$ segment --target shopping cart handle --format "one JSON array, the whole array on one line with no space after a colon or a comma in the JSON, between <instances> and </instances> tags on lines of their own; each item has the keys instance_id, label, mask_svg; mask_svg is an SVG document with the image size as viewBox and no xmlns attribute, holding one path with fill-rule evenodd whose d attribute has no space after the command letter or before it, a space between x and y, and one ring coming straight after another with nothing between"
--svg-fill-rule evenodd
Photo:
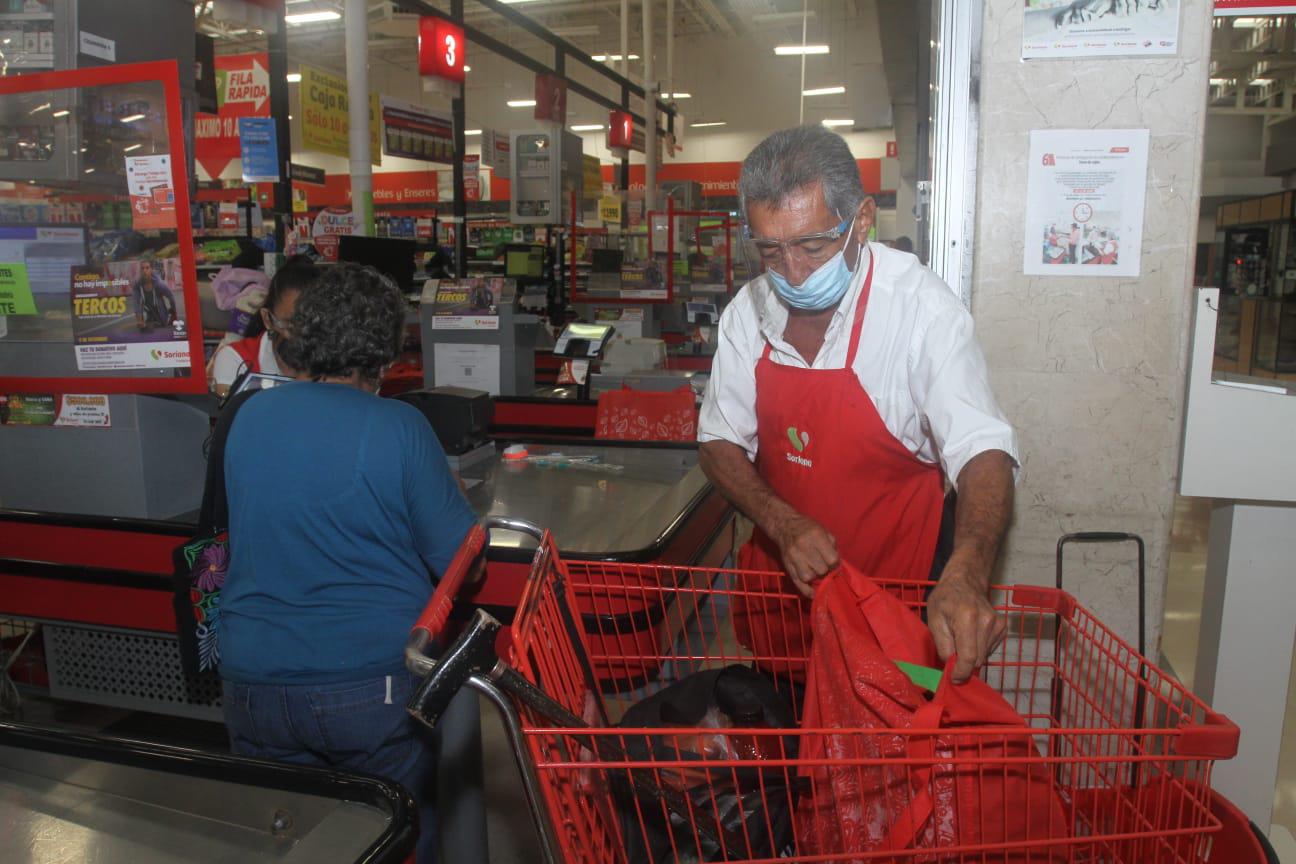
<instances>
[{"instance_id":1,"label":"shopping cart handle","mask_svg":"<svg viewBox=\"0 0 1296 864\"><path fill-rule=\"evenodd\" d=\"M430 670L411 695L406 707L411 716L430 727L434 727L459 689L473 676L492 673L499 662L495 649L496 636L501 628L501 622L482 610L476 610L467 625L449 648Z\"/></svg>"},{"instance_id":2,"label":"shopping cart handle","mask_svg":"<svg viewBox=\"0 0 1296 864\"><path fill-rule=\"evenodd\" d=\"M544 529L533 523L525 520L510 517L494 516L486 519L486 529L491 530L501 529L529 535L539 542L543 541Z\"/></svg>"},{"instance_id":3,"label":"shopping cart handle","mask_svg":"<svg viewBox=\"0 0 1296 864\"><path fill-rule=\"evenodd\" d=\"M486 547L487 537L485 530L480 526L474 526L469 532L439 582L431 598L415 623L413 629L426 631L429 641L434 641L444 626L453 606L454 601L467 575Z\"/></svg>"},{"instance_id":4,"label":"shopping cart handle","mask_svg":"<svg viewBox=\"0 0 1296 864\"><path fill-rule=\"evenodd\" d=\"M1109 542L1132 541L1142 542L1138 536L1127 532L1099 531L1091 531L1087 532L1079 532L1065 535L1059 539L1059 547L1067 542Z\"/></svg>"}]
</instances>

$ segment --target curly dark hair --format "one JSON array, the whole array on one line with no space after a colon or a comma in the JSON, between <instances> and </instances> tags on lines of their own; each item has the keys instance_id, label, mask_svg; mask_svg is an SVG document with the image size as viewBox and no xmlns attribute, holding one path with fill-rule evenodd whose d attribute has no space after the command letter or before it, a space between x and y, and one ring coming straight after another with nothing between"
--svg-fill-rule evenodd
<instances>
[{"instance_id":1,"label":"curly dark hair","mask_svg":"<svg viewBox=\"0 0 1296 864\"><path fill-rule=\"evenodd\" d=\"M279 349L286 363L315 380L328 376L345 377L357 372L366 381L379 381L384 367L399 355L405 316L405 300L394 283L374 268L353 263L341 263L325 269L319 281L308 291L302 293L294 312L291 338L284 341Z\"/></svg>"}]
</instances>

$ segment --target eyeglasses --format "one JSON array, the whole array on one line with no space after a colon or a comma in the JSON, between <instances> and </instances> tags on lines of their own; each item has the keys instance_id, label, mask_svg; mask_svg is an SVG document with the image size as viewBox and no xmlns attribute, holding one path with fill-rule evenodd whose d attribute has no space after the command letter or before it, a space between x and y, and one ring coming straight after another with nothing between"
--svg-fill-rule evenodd
<instances>
[{"instance_id":1,"label":"eyeglasses","mask_svg":"<svg viewBox=\"0 0 1296 864\"><path fill-rule=\"evenodd\" d=\"M269 308L265 308L264 310L269 320L269 325L267 329L272 332L282 335L291 324L293 318L278 318Z\"/></svg>"},{"instance_id":2,"label":"eyeglasses","mask_svg":"<svg viewBox=\"0 0 1296 864\"><path fill-rule=\"evenodd\" d=\"M847 231L853 219L847 218L830 230L798 237L785 241L762 238L748 238L747 242L765 266L777 268L793 256L816 264L821 263L835 253L834 245Z\"/></svg>"}]
</instances>

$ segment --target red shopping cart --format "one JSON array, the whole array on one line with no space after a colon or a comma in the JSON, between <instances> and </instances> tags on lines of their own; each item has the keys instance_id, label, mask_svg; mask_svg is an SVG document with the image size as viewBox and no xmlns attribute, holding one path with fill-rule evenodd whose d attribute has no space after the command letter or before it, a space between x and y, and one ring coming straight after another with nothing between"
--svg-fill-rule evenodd
<instances>
[{"instance_id":1,"label":"red shopping cart","mask_svg":"<svg viewBox=\"0 0 1296 864\"><path fill-rule=\"evenodd\" d=\"M952 754L930 746L940 729L725 729L726 733L759 742L759 758L698 760L696 740L715 729L613 727L635 694L603 693L594 669L653 666L661 671L638 697L698 670L744 664L766 671L795 704L806 656L757 656L740 646L732 628L732 608L780 610L790 595L768 589L767 574L673 566L561 561L550 534L520 521L494 520L487 526L531 533L538 545L510 633L496 645L502 625L479 609L435 661L424 652L443 629L464 575L486 546L485 530L472 532L411 634L406 661L425 678L408 703L411 714L432 726L464 683L486 696L502 714L548 862L621 862L666 845L652 860L707 861L1121 862L1209 862L1220 825L1209 783L1213 761L1235 755L1239 731L1105 627L1066 592L1024 585L1000 590L1010 635L980 674L1026 721L1026 726L959 728L960 740L984 740ZM952 763L978 777L1029 770L1044 781L1069 823L1053 835L991 845L956 836L932 845L860 850L823 850L793 822L779 827L765 814L834 792L816 785L816 768L857 773L861 789L882 771L914 790ZM628 601L661 614L660 644L650 648L613 630L583 627L581 610ZM852 752L882 755L799 759L796 742L809 734L885 741ZM749 801L754 793L768 810L734 821L731 801ZM1004 741L1024 738L1030 747L1004 747Z\"/></svg>"}]
</instances>

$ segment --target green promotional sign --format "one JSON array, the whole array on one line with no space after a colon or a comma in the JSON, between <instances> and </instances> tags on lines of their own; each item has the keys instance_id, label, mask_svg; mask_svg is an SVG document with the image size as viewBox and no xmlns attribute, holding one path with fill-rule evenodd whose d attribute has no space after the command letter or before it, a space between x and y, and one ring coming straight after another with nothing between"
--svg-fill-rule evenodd
<instances>
[{"instance_id":1,"label":"green promotional sign","mask_svg":"<svg viewBox=\"0 0 1296 864\"><path fill-rule=\"evenodd\" d=\"M0 397L0 424L7 425L42 426L54 426L57 416L57 408L55 397L51 395L13 394Z\"/></svg>"},{"instance_id":2,"label":"green promotional sign","mask_svg":"<svg viewBox=\"0 0 1296 864\"><path fill-rule=\"evenodd\" d=\"M31 290L26 265L21 263L0 263L0 315L36 315L37 311Z\"/></svg>"}]
</instances>

